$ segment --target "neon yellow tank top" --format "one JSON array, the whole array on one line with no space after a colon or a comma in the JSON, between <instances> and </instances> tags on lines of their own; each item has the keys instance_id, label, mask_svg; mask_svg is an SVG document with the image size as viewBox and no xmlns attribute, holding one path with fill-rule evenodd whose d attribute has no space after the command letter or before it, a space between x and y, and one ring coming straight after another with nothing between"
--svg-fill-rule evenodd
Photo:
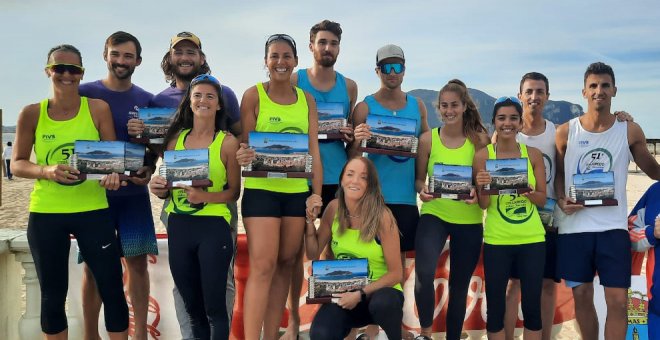
<instances>
[{"instance_id":1,"label":"neon yellow tank top","mask_svg":"<svg viewBox=\"0 0 660 340\"><path fill-rule=\"evenodd\" d=\"M421 214L428 214L433 215L447 222L458 224L479 224L483 222L483 212L478 204L467 204L463 201L457 201L449 199L436 198L431 201L423 203L421 209ZM454 149L447 148L440 139L439 128L434 128L431 132L431 137L432 141L427 173L430 179L433 175L433 168L434 164L439 163L453 165L472 166L475 150L473 143L467 138L461 147Z\"/></svg>"},{"instance_id":2,"label":"neon yellow tank top","mask_svg":"<svg viewBox=\"0 0 660 340\"><path fill-rule=\"evenodd\" d=\"M308 133L309 124L308 120L309 110L304 92L300 88L296 87L297 99L296 103L288 105L284 105L273 102L268 96L261 82L256 85L259 97L259 112L256 123L255 131L264 132L297 133ZM306 179L302 178L288 179L290 178L245 178L244 187L250 189L260 189L284 193L296 193L307 192L309 189Z\"/></svg>"},{"instance_id":3,"label":"neon yellow tank top","mask_svg":"<svg viewBox=\"0 0 660 340\"><path fill-rule=\"evenodd\" d=\"M219 216L224 218L229 223L231 215L227 207L226 203L205 203L202 208L193 208L187 200L184 189L172 189L172 194L171 199L165 209L169 213L182 214L200 216ZM221 159L221 148L226 134L220 130L213 141L209 146L209 176L214 184L206 190L209 192L221 192L227 182L226 169ZM175 146L175 150L186 150L184 142L191 129L183 129L179 135Z\"/></svg>"},{"instance_id":4,"label":"neon yellow tank top","mask_svg":"<svg viewBox=\"0 0 660 340\"><path fill-rule=\"evenodd\" d=\"M341 259L364 258L368 259L369 271L369 278L371 282L376 281L387 272L387 267L384 256L382 247L374 240L367 243L360 240L360 230L347 228L343 234L339 235L339 223L336 217L332 225L332 232L331 249L336 259ZM397 283L393 288L402 291L401 283Z\"/></svg>"},{"instance_id":5,"label":"neon yellow tank top","mask_svg":"<svg viewBox=\"0 0 660 340\"><path fill-rule=\"evenodd\" d=\"M40 102L40 112L35 132L34 150L36 157L37 164L44 166L59 164L68 164L68 160L74 151L74 144L76 140L89 140L98 141L100 137L93 121L86 97L81 97L80 107L76 116L66 121L54 121L48 115L48 98ZM29 211L39 213L75 213L103 209L108 207L105 190L96 180L78 181L72 184L62 184L51 180L36 179L31 195Z\"/></svg>"},{"instance_id":6,"label":"neon yellow tank top","mask_svg":"<svg viewBox=\"0 0 660 340\"><path fill-rule=\"evenodd\" d=\"M535 243L545 241L545 231L536 207L527 197L516 194L509 194L505 195L496 195L490 196L490 203L487 209L484 233L484 242L488 244L499 245L511 245ZM525 144L519 143L521 158L527 158L528 168L528 183L531 188L535 188L536 180L534 174L533 169L528 157L527 148ZM492 143L488 147L489 159L496 159L496 155Z\"/></svg>"}]
</instances>

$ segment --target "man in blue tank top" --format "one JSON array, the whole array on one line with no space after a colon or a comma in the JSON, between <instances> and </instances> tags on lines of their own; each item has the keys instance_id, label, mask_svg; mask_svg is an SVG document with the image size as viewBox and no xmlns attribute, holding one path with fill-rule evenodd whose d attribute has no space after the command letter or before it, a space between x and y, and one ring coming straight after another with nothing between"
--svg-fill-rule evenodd
<instances>
[{"instance_id":1,"label":"man in blue tank top","mask_svg":"<svg viewBox=\"0 0 660 340\"><path fill-rule=\"evenodd\" d=\"M340 104L343 112L343 118L350 122L350 115L357 99L357 84L352 80L333 70L340 50L340 45L342 30L339 23L324 20L311 27L310 31L309 48L313 55L313 62L312 67L299 70L291 76L291 83L309 93L315 98L319 112L330 105ZM353 130L350 124L340 129L343 134L343 139L337 140L319 139L319 146L323 167L322 207L320 214L321 216L328 203L334 199L338 186L340 172L347 160L347 152L346 148L353 140ZM302 247L295 267L290 288L289 303L289 320L287 330L282 339L296 339L300 321L298 307L303 278Z\"/></svg>"},{"instance_id":2,"label":"man in blue tank top","mask_svg":"<svg viewBox=\"0 0 660 340\"><path fill-rule=\"evenodd\" d=\"M201 40L191 32L181 32L171 38L170 47L164 56L161 65L165 78L171 84L165 89L153 97L150 107L178 107L192 79L201 74L210 74L211 71L205 55L201 48ZM227 86L221 84L222 98L229 120L229 132L238 138L241 133L240 114L238 101L234 92ZM182 299L176 286L173 291L176 313L183 339L192 339L193 335L188 316L185 310ZM226 298L227 312L231 326L235 293L235 287L233 271L233 258L228 275ZM237 209L236 202L228 203L228 207L232 215L230 223L232 230L232 236L235 248L237 235ZM163 210L159 219L167 227L167 215ZM165 200L163 207L167 206L168 200Z\"/></svg>"},{"instance_id":3,"label":"man in blue tank top","mask_svg":"<svg viewBox=\"0 0 660 340\"><path fill-rule=\"evenodd\" d=\"M145 174L145 178L131 178L125 186L116 191L107 191L109 209L115 225L128 272L128 290L135 320L134 339L147 339L147 319L149 295L149 275L147 269L147 254L157 255L158 251L149 195L146 185L149 181L154 169L155 153L147 152L146 160L148 165L141 168L138 173ZM107 78L80 85L79 89L80 95L104 100L109 104L112 114L117 140L129 142L127 126L128 121L138 109L149 105L153 95L132 83L131 78L135 68L141 64L141 47L137 38L126 32L118 31L108 37L105 44L103 57L107 64L108 71ZM85 265L82 288L85 338L99 338L98 327L98 320L101 302L94 278L89 268Z\"/></svg>"},{"instance_id":4,"label":"man in blue tank top","mask_svg":"<svg viewBox=\"0 0 660 340\"><path fill-rule=\"evenodd\" d=\"M401 86L405 73L405 57L402 49L398 46L389 44L382 47L377 51L375 71L380 80L381 86L377 92L368 96L356 106L353 113L354 133L355 141L351 147L351 157L359 154L358 147L361 141L371 136L370 128L366 123L367 116L372 114L378 115L402 117L416 120L416 134L418 138L421 133L429 130L426 108L422 101L402 91ZM419 217L419 211L417 205L417 193L415 189L415 159L398 156L369 154L368 158L372 160L376 166L382 187L382 191L387 205L393 213L400 231L401 259L405 269L405 251L414 250L416 229Z\"/></svg>"}]
</instances>

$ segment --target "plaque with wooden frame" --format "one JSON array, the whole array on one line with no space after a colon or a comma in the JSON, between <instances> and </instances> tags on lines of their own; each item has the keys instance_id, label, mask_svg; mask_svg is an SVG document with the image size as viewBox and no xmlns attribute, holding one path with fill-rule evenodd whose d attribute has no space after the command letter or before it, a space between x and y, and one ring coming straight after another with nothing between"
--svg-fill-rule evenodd
<instances>
[{"instance_id":1,"label":"plaque with wooden frame","mask_svg":"<svg viewBox=\"0 0 660 340\"><path fill-rule=\"evenodd\" d=\"M510 158L508 159L490 159L486 160L486 170L490 173L491 179L491 183L484 186L481 192L490 195L520 194L532 191L528 183L528 162L527 158Z\"/></svg>"},{"instance_id":2,"label":"plaque with wooden frame","mask_svg":"<svg viewBox=\"0 0 660 340\"><path fill-rule=\"evenodd\" d=\"M472 166L451 165L439 163L435 163L433 167L433 174L429 179L429 193L435 198L441 198L457 200L464 200L473 198L471 191L474 187L472 183Z\"/></svg>"},{"instance_id":3,"label":"plaque with wooden frame","mask_svg":"<svg viewBox=\"0 0 660 340\"><path fill-rule=\"evenodd\" d=\"M370 126L371 137L362 141L358 149L360 151L373 154L378 154L398 156L414 158L417 157L418 139L416 135L417 120L394 116L388 116L371 114L367 116L366 124Z\"/></svg>"},{"instance_id":4,"label":"plaque with wooden frame","mask_svg":"<svg viewBox=\"0 0 660 340\"><path fill-rule=\"evenodd\" d=\"M568 204L578 204L587 207L610 206L618 206L618 200L614 198L615 189L614 182L614 172L590 172L592 173L576 174L573 175L573 185L569 187L569 196L574 202L567 201Z\"/></svg>"},{"instance_id":5,"label":"plaque with wooden frame","mask_svg":"<svg viewBox=\"0 0 660 340\"><path fill-rule=\"evenodd\" d=\"M255 159L242 170L242 177L283 178L312 178L312 158L309 152L309 138L307 134L264 132L253 131L249 133L249 147L255 151Z\"/></svg>"},{"instance_id":6,"label":"plaque with wooden frame","mask_svg":"<svg viewBox=\"0 0 660 340\"><path fill-rule=\"evenodd\" d=\"M347 120L344 113L344 107L342 103L332 102L317 102L318 122L318 140L335 140L342 139L343 135L340 131L340 129L347 126Z\"/></svg>"},{"instance_id":7,"label":"plaque with wooden frame","mask_svg":"<svg viewBox=\"0 0 660 340\"><path fill-rule=\"evenodd\" d=\"M137 113L137 117L132 117L141 120L144 124L144 130L142 134L131 138L131 142L142 144L164 144L164 138L170 125L175 112L176 112L177 108L164 108L148 107L146 108L140 108Z\"/></svg>"},{"instance_id":8,"label":"plaque with wooden frame","mask_svg":"<svg viewBox=\"0 0 660 340\"><path fill-rule=\"evenodd\" d=\"M211 187L213 184L209 177L209 153L208 149L189 149L185 150L168 150L164 152L163 163L159 169L159 174L167 180L167 187L170 189L179 185L185 185L194 187L205 188Z\"/></svg>"},{"instance_id":9,"label":"plaque with wooden frame","mask_svg":"<svg viewBox=\"0 0 660 340\"><path fill-rule=\"evenodd\" d=\"M308 279L308 293L306 299L307 304L337 303L338 298L334 298L332 294L339 294L347 292L356 291L365 287L370 282L369 277L368 260L365 258L356 258L352 259L319 260L312 261L312 273Z\"/></svg>"},{"instance_id":10,"label":"plaque with wooden frame","mask_svg":"<svg viewBox=\"0 0 660 340\"><path fill-rule=\"evenodd\" d=\"M125 142L121 141L97 141L79 140L74 142L74 152L69 158L69 165L79 171L78 179L83 180L99 180L109 174L118 173L121 180L127 180L130 176L130 172L125 169Z\"/></svg>"}]
</instances>

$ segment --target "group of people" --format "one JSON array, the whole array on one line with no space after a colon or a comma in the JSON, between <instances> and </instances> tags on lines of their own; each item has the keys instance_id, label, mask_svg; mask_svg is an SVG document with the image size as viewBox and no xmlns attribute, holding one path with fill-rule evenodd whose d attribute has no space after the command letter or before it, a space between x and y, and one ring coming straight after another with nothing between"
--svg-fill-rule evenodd
<instances>
[{"instance_id":1,"label":"group of people","mask_svg":"<svg viewBox=\"0 0 660 340\"><path fill-rule=\"evenodd\" d=\"M149 288L146 255L158 253L148 191L165 200L162 219L168 230L169 261L174 284L175 307L183 339L228 339L234 300L233 260L235 253L238 199L242 189L241 211L248 241L249 275L244 295L244 331L246 339L276 339L287 299L291 308L285 339L297 339L300 321L298 306L303 274L302 257L368 258L370 283L362 289L337 295L337 302L321 305L309 330L312 339L343 339L355 328L377 324L391 340L412 336L402 328L405 251L415 250L415 299L419 314L422 340L432 338L435 266L447 239L451 238L447 339L460 339L464 319L468 286L483 247L487 300L487 330L490 339L510 337L517 315L517 292L521 292L526 339L549 338L553 319L555 285L562 277L573 290L578 324L584 339L596 339L598 327L593 301L593 277L598 271L608 307L606 338L625 338L627 289L630 285L630 243L626 229L626 173L630 156L652 179L660 179L660 164L649 154L641 128L626 115L611 115L611 100L616 94L614 74L610 66L595 62L585 71L583 95L587 102L586 114L558 127L542 117L549 94L548 78L537 72L524 74L517 96L496 99L493 114L494 135L490 136L464 83L453 79L440 89L437 108L444 125L430 130L424 103L401 90L407 62L402 48L385 44L377 52L375 70L381 88L357 104L357 83L333 69L340 50L342 30L338 23L325 20L311 27L308 47L315 59L309 68L298 70L297 42L287 34L272 34L264 44L264 60L269 79L246 90L239 105L234 92L211 74L199 37L186 31L173 37L160 65L170 86L154 96L131 82L131 76L141 61L141 45L133 35L119 31L106 39L103 56L109 70L106 78L80 85L84 72L80 52L72 45L58 45L48 52L45 71L52 83L53 97L25 107L19 116L11 167L16 176L36 179L31 197L28 237L42 291L42 330L48 339L67 338L65 305L70 234L76 237L85 266L83 292L85 339L97 339L99 309L104 305L106 329L111 339L128 338L128 297L135 319L134 339L145 339ZM67 164L75 140L128 140L144 131L144 124L134 116L141 107L171 107L177 109L162 145L150 145L140 175L123 182L116 173L97 181L78 180L79 171ZM256 159L247 139L251 131L307 134L314 178L241 178L240 169ZM361 153L358 145L373 134L366 122L369 114L413 118L419 146L416 158ZM208 149L211 187L204 189L184 185L170 188L165 178L154 174L156 160L166 150ZM569 197L573 174L614 171L617 207L585 208ZM530 192L488 196L482 189L492 179L485 166L486 159L526 158ZM437 163L472 167L474 187L468 200L433 198L426 183ZM349 123L341 129L342 140L319 140L317 106L339 102ZM548 197L557 200L555 224L544 227L538 213ZM120 257L124 256L128 275L128 296L124 298ZM361 339L373 337L379 327L368 327ZM29 160L33 147L37 162ZM416 197L423 202L420 215Z\"/></svg>"}]
</instances>

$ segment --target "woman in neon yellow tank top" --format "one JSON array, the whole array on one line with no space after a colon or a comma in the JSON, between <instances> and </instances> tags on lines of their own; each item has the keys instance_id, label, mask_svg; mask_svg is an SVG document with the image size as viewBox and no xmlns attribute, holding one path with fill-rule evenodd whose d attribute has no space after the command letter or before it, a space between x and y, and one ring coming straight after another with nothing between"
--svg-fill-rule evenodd
<instances>
[{"instance_id":1,"label":"woman in neon yellow tank top","mask_svg":"<svg viewBox=\"0 0 660 340\"><path fill-rule=\"evenodd\" d=\"M191 81L165 138L166 150L209 149L209 176L213 184L206 190L185 186L171 190L167 190L167 182L162 176L154 176L150 184L151 191L160 198L172 197L166 208L168 214L168 230L170 267L175 284L183 299L186 311L190 318L190 326L195 339L227 339L229 335L229 320L226 308L226 287L228 270L233 254L233 243L229 223L231 215L227 206L228 202L237 200L240 192L240 169L234 156L238 147L238 141L231 135L226 133L228 126L228 117L224 110L221 85L215 77L204 74L196 77Z\"/></svg>"},{"instance_id":2,"label":"woman in neon yellow tank top","mask_svg":"<svg viewBox=\"0 0 660 340\"><path fill-rule=\"evenodd\" d=\"M109 215L105 189L114 190L119 188L120 182L117 174L108 175L98 182L91 180L78 180L78 171L68 165L68 159L72 152L75 140L115 140L115 134L110 109L104 101L79 96L78 87L84 72L80 52L72 45L59 45L49 50L45 72L52 82L53 97L25 107L19 115L11 170L19 177L36 179L30 202L30 213L27 235L41 287L42 299L41 325L47 339L67 338L68 334L65 310L65 301L67 293L68 259L71 233L76 238L81 252L93 274L105 306L106 328L111 339L127 339L128 308L124 297L120 256L114 228ZM36 164L29 160L33 146L36 159Z\"/></svg>"},{"instance_id":3,"label":"woman in neon yellow tank top","mask_svg":"<svg viewBox=\"0 0 660 340\"><path fill-rule=\"evenodd\" d=\"M516 142L516 135L522 127L522 105L516 97L502 97L496 100L493 113L493 123L497 134L496 143L480 150L475 154L473 172L478 191L479 204L482 209L487 209L484 234L484 268L488 306L487 315L487 329L489 339L504 339L504 327L505 295L512 268L516 269L520 278L522 291L522 307L524 318L524 339L541 339L541 315L540 302L545 260L545 231L539 216L537 206L543 207L546 200L546 184L544 180L535 180L546 178L542 153L538 149ZM527 175L531 192L520 194L489 195L482 192L483 186L490 183L491 177L485 166L487 159L506 159L508 158L526 158L528 170Z\"/></svg>"},{"instance_id":4,"label":"woman in neon yellow tank top","mask_svg":"<svg viewBox=\"0 0 660 340\"><path fill-rule=\"evenodd\" d=\"M439 92L437 108L444 125L421 134L416 165L416 189L422 202L421 215L418 223L415 244L415 297L421 326L420 339L430 339L432 335L432 328L435 305L435 287L434 282L437 263L448 237L451 237L450 250L450 275L446 325L447 339L460 339L466 310L467 291L474 270L478 262L481 252L483 233L482 220L483 212L477 204L476 192L472 193L473 199L462 201L440 198L434 198L428 193L427 176L432 177L434 164L439 163L454 165L471 166L475 152L489 143L487 131L481 122L480 115L464 83L457 78L448 82Z\"/></svg>"},{"instance_id":5,"label":"woman in neon yellow tank top","mask_svg":"<svg viewBox=\"0 0 660 340\"><path fill-rule=\"evenodd\" d=\"M400 259L399 233L394 217L385 204L381 191L376 168L369 159L362 157L350 159L341 171L338 198L330 202L323 215L318 232L313 223L316 215L309 213L305 234L305 245L307 257L316 260L327 246L331 247L333 254L338 258L368 258L370 283L361 290L337 295L339 301L322 305L315 316L310 331L310 339L342 339L349 334L351 328L360 327L370 324L377 324L382 327L389 339L401 339L403 296L400 282L403 270Z\"/></svg>"},{"instance_id":6,"label":"woman in neon yellow tank top","mask_svg":"<svg viewBox=\"0 0 660 340\"><path fill-rule=\"evenodd\" d=\"M244 323L246 339L259 339L263 325L265 339L277 339L279 326L289 287L294 263L302 245L302 236L304 231L306 209L318 211L321 206L322 168L317 140L318 120L315 102L311 95L290 84L290 77L298 62L295 40L284 34L274 34L266 42L264 59L271 80L249 88L243 96L241 104L242 143L235 157L242 166L249 164L255 157L255 151L247 148L248 132L253 131L294 133L306 133L309 137L309 152L313 159L313 191L310 195L306 179L245 178L241 207L248 243L250 271L246 286L244 301Z\"/></svg>"}]
</instances>

